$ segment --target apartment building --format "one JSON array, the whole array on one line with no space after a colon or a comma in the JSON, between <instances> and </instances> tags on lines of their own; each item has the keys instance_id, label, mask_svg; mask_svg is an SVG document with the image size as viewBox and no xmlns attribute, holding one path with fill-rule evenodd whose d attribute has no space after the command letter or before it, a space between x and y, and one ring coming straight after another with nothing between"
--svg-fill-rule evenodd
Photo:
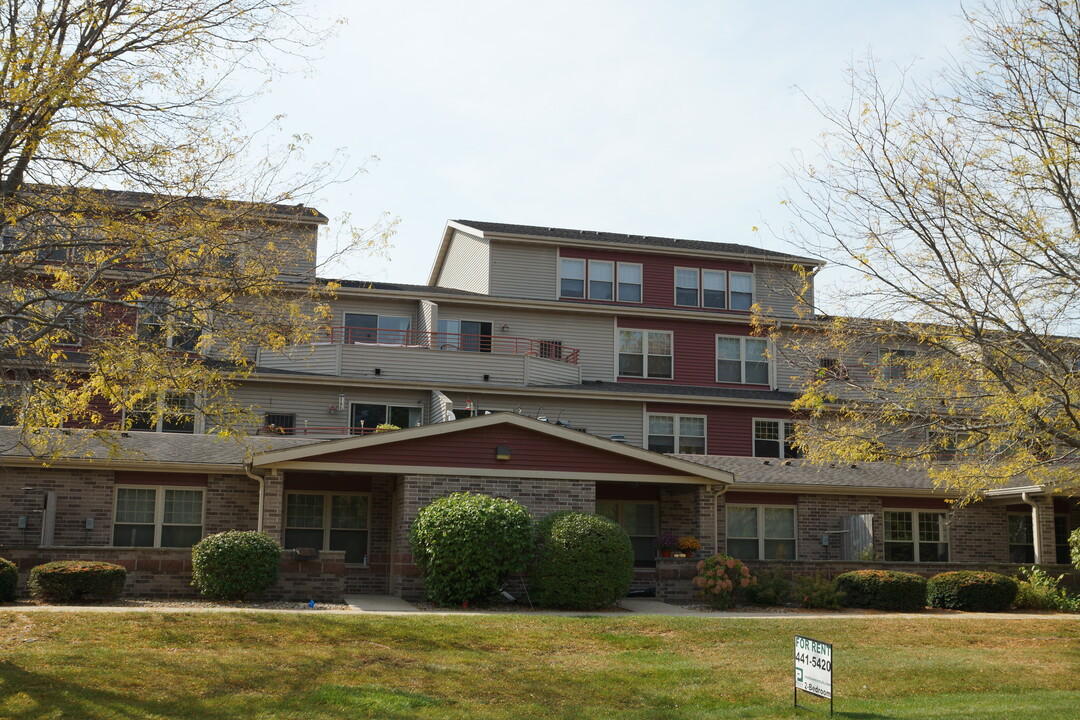
<instances>
[{"instance_id":1,"label":"apartment building","mask_svg":"<svg viewBox=\"0 0 1080 720\"><path fill-rule=\"evenodd\" d=\"M149 593L183 594L187 547L201 536L231 527L261 529L297 551L276 594L388 592L412 597L423 592L406 541L414 512L439 496L462 489L517 498L537 514L563 509L602 513L623 525L636 548L637 584L670 598L689 597L692 561L659 557L654 544L659 533L697 536L706 552L730 552L754 565L827 570L874 565L932 573L945 568L1067 562L1064 537L1080 524L1078 504L1041 487L1015 487L959 509L921 473L878 464L826 468L804 464L788 441L795 419L789 408L799 386L795 371L750 325L753 307L781 322L795 319L820 261L743 245L460 220L447 223L426 286L342 281L327 325L313 342L274 350L253 348L258 373L239 384L234 396L263 419L242 449L210 438L193 412L190 425L134 427L119 440L130 455L64 456L46 468L16 449L4 458L16 481L0 486L0 539L25 566L47 557L94 557L127 563ZM377 433L380 424L402 429Z\"/></svg>"}]
</instances>

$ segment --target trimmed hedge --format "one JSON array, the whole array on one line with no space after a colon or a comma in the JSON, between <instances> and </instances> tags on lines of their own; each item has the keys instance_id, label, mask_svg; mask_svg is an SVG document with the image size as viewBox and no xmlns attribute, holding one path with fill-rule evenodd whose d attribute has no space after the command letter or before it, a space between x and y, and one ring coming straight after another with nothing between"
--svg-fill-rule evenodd
<instances>
[{"instance_id":1,"label":"trimmed hedge","mask_svg":"<svg viewBox=\"0 0 1080 720\"><path fill-rule=\"evenodd\" d=\"M103 601L117 599L122 595L126 579L126 569L122 566L104 562L90 561L55 561L33 567L29 574L28 587L30 595L35 600L58 603L86 601Z\"/></svg>"},{"instance_id":2,"label":"trimmed hedge","mask_svg":"<svg viewBox=\"0 0 1080 720\"><path fill-rule=\"evenodd\" d=\"M464 492L436 499L417 513L410 530L410 543L414 559L422 575L428 598L439 605L451 606L486 600L499 590L505 576L525 571L533 552L533 523L528 510L517 501Z\"/></svg>"},{"instance_id":3,"label":"trimmed hedge","mask_svg":"<svg viewBox=\"0 0 1080 720\"><path fill-rule=\"evenodd\" d=\"M956 571L942 573L931 578L927 585L927 599L931 607L972 611L997 612L1010 609L1018 591L1016 580L997 573L977 571Z\"/></svg>"},{"instance_id":4,"label":"trimmed hedge","mask_svg":"<svg viewBox=\"0 0 1080 720\"><path fill-rule=\"evenodd\" d=\"M14 602L16 598L16 592L18 577L17 566L12 562L8 560L0 558L0 602Z\"/></svg>"},{"instance_id":5,"label":"trimmed hedge","mask_svg":"<svg viewBox=\"0 0 1080 720\"><path fill-rule=\"evenodd\" d=\"M192 548L192 585L202 594L218 599L239 600L249 593L261 593L274 585L278 579L281 555L281 546L267 535L258 532L231 530L206 537Z\"/></svg>"},{"instance_id":6,"label":"trimmed hedge","mask_svg":"<svg viewBox=\"0 0 1080 720\"><path fill-rule=\"evenodd\" d=\"M910 612L924 609L927 603L927 581L923 577L910 573L888 570L860 570L840 574L836 579L836 588L842 595L842 601L844 606L885 610Z\"/></svg>"},{"instance_id":7,"label":"trimmed hedge","mask_svg":"<svg viewBox=\"0 0 1080 720\"><path fill-rule=\"evenodd\" d=\"M633 549L627 533L619 525L601 516L577 512L557 512L548 515L536 524L536 556L529 572L531 597L541 606L588 610L612 605L629 592L633 574Z\"/></svg>"}]
</instances>

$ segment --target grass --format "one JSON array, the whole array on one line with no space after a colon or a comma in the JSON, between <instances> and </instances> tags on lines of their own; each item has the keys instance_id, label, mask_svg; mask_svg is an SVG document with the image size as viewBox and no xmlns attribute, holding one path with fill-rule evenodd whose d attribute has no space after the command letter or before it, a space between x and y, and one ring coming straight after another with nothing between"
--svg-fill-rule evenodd
<instances>
[{"instance_id":1,"label":"grass","mask_svg":"<svg viewBox=\"0 0 1080 720\"><path fill-rule=\"evenodd\" d=\"M814 718L814 713L792 710L792 636L797 633L834 643L836 716L861 720L945 718L1073 718L1080 703L1080 618L1056 615L997 621L960 617L763 620L634 617L416 616L395 617L245 613L28 613L0 611L0 718L152 718L272 719L375 718L583 719ZM827 702L807 697L805 704L827 710Z\"/></svg>"}]
</instances>

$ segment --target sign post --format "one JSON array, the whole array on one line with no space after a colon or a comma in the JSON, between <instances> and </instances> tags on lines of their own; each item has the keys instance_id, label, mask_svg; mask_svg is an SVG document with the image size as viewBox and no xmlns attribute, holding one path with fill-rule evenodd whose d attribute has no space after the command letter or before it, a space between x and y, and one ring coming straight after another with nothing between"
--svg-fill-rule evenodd
<instances>
[{"instance_id":1,"label":"sign post","mask_svg":"<svg viewBox=\"0 0 1080 720\"><path fill-rule=\"evenodd\" d=\"M832 670L832 645L805 637L796 635L794 639L794 704L796 708L812 709L799 705L799 689L821 698L827 698L830 702L829 716L833 715Z\"/></svg>"}]
</instances>

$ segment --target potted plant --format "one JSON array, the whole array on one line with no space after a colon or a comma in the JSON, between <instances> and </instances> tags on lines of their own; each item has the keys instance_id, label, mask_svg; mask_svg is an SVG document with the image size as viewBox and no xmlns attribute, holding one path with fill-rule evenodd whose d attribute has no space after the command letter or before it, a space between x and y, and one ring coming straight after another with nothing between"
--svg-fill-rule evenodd
<instances>
[{"instance_id":1,"label":"potted plant","mask_svg":"<svg viewBox=\"0 0 1080 720\"><path fill-rule=\"evenodd\" d=\"M679 538L670 533L663 533L656 538L656 546L660 552L661 557L671 557L672 551L678 549L679 545Z\"/></svg>"},{"instance_id":2,"label":"potted plant","mask_svg":"<svg viewBox=\"0 0 1080 720\"><path fill-rule=\"evenodd\" d=\"M693 557L695 553L701 549L701 543L695 536L685 536L678 539L678 546L680 551L687 557Z\"/></svg>"}]
</instances>

